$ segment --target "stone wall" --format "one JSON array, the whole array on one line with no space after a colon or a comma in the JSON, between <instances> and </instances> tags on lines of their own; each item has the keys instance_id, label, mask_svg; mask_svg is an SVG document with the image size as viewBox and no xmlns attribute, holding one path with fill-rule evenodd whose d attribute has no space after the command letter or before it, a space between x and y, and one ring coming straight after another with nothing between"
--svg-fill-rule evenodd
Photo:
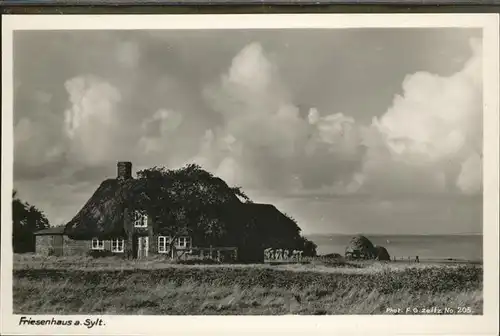
<instances>
[{"instance_id":1,"label":"stone wall","mask_svg":"<svg viewBox=\"0 0 500 336\"><path fill-rule=\"evenodd\" d=\"M89 251L91 251L92 244L92 240L74 240L69 238L65 235L64 244L64 256L84 256L88 255ZM111 240L104 240L104 251L111 251ZM115 252L114 254L117 256L125 256L125 252ZM124 244L125 244L124 249L126 250L127 246L127 242L125 239Z\"/></svg>"},{"instance_id":2,"label":"stone wall","mask_svg":"<svg viewBox=\"0 0 500 336\"><path fill-rule=\"evenodd\" d=\"M39 235L41 236L36 236L35 241L35 250L36 254L45 255L43 256L48 256L50 251L52 247L52 236L50 235Z\"/></svg>"},{"instance_id":3,"label":"stone wall","mask_svg":"<svg viewBox=\"0 0 500 336\"><path fill-rule=\"evenodd\" d=\"M62 236L58 235L44 235L42 236L36 236L36 253L47 256L51 254L54 255L55 250L62 251L61 255L66 256L87 256L92 246L92 240L78 240L72 239L65 235ZM152 233L152 230L147 230L146 236L149 236L149 256L163 256L166 258L171 258L171 253L158 253L158 235ZM131 250L132 239L124 239L124 253L117 252L113 254L120 256L127 257L127 250ZM111 240L104 240L104 251L111 251ZM60 246L54 246L54 244L58 244Z\"/></svg>"},{"instance_id":4,"label":"stone wall","mask_svg":"<svg viewBox=\"0 0 500 336\"><path fill-rule=\"evenodd\" d=\"M46 256L50 256L52 255L59 256L63 255L63 235L39 235L35 237L35 253Z\"/></svg>"},{"instance_id":5,"label":"stone wall","mask_svg":"<svg viewBox=\"0 0 500 336\"><path fill-rule=\"evenodd\" d=\"M63 255L66 256L83 256L87 255L87 253L91 248L91 241L89 240L76 240L72 239L68 238L70 237L64 236L63 251Z\"/></svg>"},{"instance_id":6,"label":"stone wall","mask_svg":"<svg viewBox=\"0 0 500 336\"><path fill-rule=\"evenodd\" d=\"M55 255L56 251L62 252L61 255L66 256L86 256L91 249L92 244L91 240L77 240L71 239L65 235L61 237L60 235L43 235L39 236L36 236L36 253L44 256ZM111 251L111 240L104 240L104 250ZM124 253L114 253L117 255L124 255ZM54 246L55 243L59 246Z\"/></svg>"}]
</instances>

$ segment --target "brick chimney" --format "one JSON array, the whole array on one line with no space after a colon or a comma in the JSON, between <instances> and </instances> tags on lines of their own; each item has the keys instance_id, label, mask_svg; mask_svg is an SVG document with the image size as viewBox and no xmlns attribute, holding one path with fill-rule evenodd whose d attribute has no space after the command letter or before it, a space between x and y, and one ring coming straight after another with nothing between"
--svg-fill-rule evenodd
<instances>
[{"instance_id":1,"label":"brick chimney","mask_svg":"<svg viewBox=\"0 0 500 336\"><path fill-rule=\"evenodd\" d=\"M118 162L117 165L117 179L120 180L124 180L131 179L132 177L132 163L130 162Z\"/></svg>"}]
</instances>

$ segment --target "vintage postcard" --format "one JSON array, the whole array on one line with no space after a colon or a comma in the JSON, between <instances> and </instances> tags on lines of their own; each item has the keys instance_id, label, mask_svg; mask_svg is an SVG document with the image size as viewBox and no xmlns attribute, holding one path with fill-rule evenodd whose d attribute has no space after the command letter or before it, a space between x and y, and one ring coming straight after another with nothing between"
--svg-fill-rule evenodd
<instances>
[{"instance_id":1,"label":"vintage postcard","mask_svg":"<svg viewBox=\"0 0 500 336\"><path fill-rule=\"evenodd\" d=\"M8 16L2 19L2 155L1 334L65 334L124 335L265 333L316 334L496 334L498 330L498 198L499 16L487 14L324 15Z\"/></svg>"}]
</instances>

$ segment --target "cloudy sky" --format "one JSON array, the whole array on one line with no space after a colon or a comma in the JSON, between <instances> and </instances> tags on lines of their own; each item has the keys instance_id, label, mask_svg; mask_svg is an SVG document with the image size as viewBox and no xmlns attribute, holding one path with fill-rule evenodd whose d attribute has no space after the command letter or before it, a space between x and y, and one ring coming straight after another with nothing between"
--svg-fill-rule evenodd
<instances>
[{"instance_id":1,"label":"cloudy sky","mask_svg":"<svg viewBox=\"0 0 500 336\"><path fill-rule=\"evenodd\" d=\"M242 186L255 201L272 203L298 220L305 233L451 233L482 232L481 202L482 176L482 71L481 34L479 30L451 29L340 29L336 30L230 31L89 31L14 32L14 184L22 198L43 209L54 226L71 219L104 179L115 176L117 160L133 161L135 170L156 165L177 168L187 163L196 162L232 184Z\"/></svg>"}]
</instances>

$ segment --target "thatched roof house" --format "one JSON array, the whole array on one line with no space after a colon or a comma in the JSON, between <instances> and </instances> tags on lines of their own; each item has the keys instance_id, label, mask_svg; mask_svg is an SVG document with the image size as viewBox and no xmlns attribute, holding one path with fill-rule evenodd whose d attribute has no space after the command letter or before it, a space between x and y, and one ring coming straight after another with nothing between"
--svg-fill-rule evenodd
<instances>
[{"instance_id":1,"label":"thatched roof house","mask_svg":"<svg viewBox=\"0 0 500 336\"><path fill-rule=\"evenodd\" d=\"M135 180L131 173L132 165L128 162L119 162L117 178L104 180L78 213L67 224L64 229L62 243L69 242L78 248L71 249L77 253L90 250L106 250L134 257L143 257L151 254L170 253L180 249L187 253L197 247L202 248L216 246L231 247L238 250L239 259L253 260L263 258L263 249L270 246L281 248L301 249L305 241L300 235L300 229L295 222L271 205L242 202L224 181L198 168L190 168L186 171L151 170Z\"/></svg>"},{"instance_id":2,"label":"thatched roof house","mask_svg":"<svg viewBox=\"0 0 500 336\"><path fill-rule=\"evenodd\" d=\"M50 235L55 235L64 234L65 227L63 226L57 226L53 227L49 227L49 228L37 231L34 232L34 234L39 236Z\"/></svg>"}]
</instances>

